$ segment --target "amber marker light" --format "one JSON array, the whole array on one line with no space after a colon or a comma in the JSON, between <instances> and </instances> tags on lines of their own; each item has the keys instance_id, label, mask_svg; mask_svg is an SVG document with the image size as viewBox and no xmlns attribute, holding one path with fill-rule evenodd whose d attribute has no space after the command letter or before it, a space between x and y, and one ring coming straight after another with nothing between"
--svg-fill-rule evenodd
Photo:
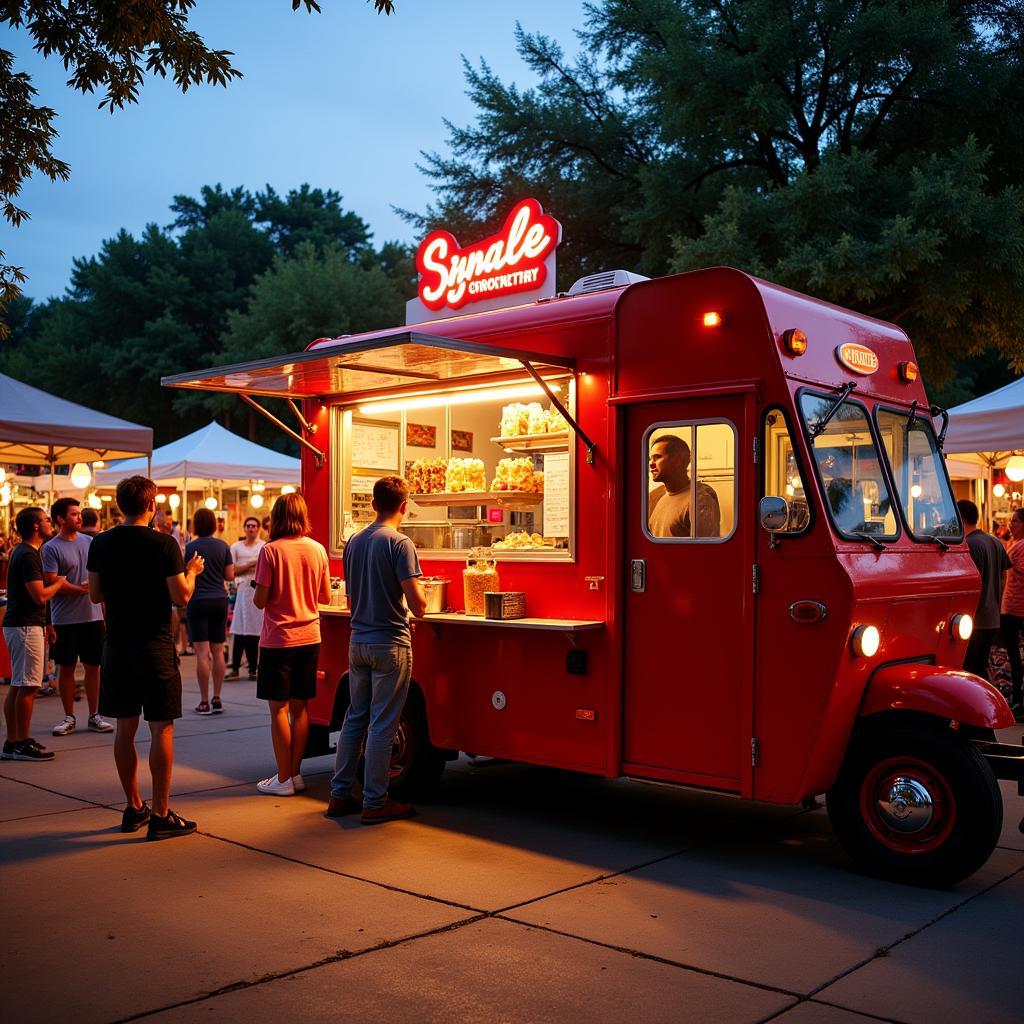
<instances>
[{"instance_id":1,"label":"amber marker light","mask_svg":"<svg viewBox=\"0 0 1024 1024\"><path fill-rule=\"evenodd\" d=\"M724 324L725 316L721 311L711 310L704 313L702 319L702 323L705 328L719 328Z\"/></svg>"},{"instance_id":2,"label":"amber marker light","mask_svg":"<svg viewBox=\"0 0 1024 1024\"><path fill-rule=\"evenodd\" d=\"M788 353L793 356L802 356L807 350L808 344L806 335L800 329L788 329L783 333L782 338L783 346Z\"/></svg>"},{"instance_id":3,"label":"amber marker light","mask_svg":"<svg viewBox=\"0 0 1024 1024\"><path fill-rule=\"evenodd\" d=\"M904 361L899 364L899 377L903 382L908 384L917 381L919 377L919 369L916 363L911 361Z\"/></svg>"},{"instance_id":4,"label":"amber marker light","mask_svg":"<svg viewBox=\"0 0 1024 1024\"><path fill-rule=\"evenodd\" d=\"M878 628L872 625L859 625L854 630L851 637L851 647L855 656L872 657L877 653L880 646L880 634Z\"/></svg>"}]
</instances>

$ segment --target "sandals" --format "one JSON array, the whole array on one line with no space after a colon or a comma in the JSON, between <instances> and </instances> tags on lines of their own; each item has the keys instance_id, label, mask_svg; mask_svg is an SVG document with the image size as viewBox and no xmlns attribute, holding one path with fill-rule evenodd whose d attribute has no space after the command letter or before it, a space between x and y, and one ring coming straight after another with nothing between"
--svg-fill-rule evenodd
<instances>
[{"instance_id":1,"label":"sandals","mask_svg":"<svg viewBox=\"0 0 1024 1024\"><path fill-rule=\"evenodd\" d=\"M194 709L195 713L202 715L212 715L213 711L209 702L201 701Z\"/></svg>"}]
</instances>

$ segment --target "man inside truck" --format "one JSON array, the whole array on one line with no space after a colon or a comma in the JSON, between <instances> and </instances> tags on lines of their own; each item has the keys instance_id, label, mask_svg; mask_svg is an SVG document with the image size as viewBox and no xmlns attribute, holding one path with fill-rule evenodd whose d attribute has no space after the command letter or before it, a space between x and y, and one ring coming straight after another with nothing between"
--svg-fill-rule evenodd
<instances>
[{"instance_id":1,"label":"man inside truck","mask_svg":"<svg viewBox=\"0 0 1024 1024\"><path fill-rule=\"evenodd\" d=\"M697 527L695 535L691 528L691 502L693 489L689 472L691 457L690 445L675 434L664 434L655 439L650 448L649 468L652 480L661 485L653 490L649 497L649 531L653 537L720 537L720 511L718 497L714 489L708 485L698 481L696 488L697 510Z\"/></svg>"}]
</instances>

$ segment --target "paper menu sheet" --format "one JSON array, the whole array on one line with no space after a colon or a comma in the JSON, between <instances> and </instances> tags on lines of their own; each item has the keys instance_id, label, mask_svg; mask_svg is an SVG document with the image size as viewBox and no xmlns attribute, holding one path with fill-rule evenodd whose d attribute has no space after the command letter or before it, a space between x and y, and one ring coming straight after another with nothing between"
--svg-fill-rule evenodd
<instances>
[{"instance_id":1,"label":"paper menu sheet","mask_svg":"<svg viewBox=\"0 0 1024 1024\"><path fill-rule=\"evenodd\" d=\"M570 460L567 451L544 455L543 535L547 537L568 537L570 532L570 483L569 476Z\"/></svg>"},{"instance_id":2,"label":"paper menu sheet","mask_svg":"<svg viewBox=\"0 0 1024 1024\"><path fill-rule=\"evenodd\" d=\"M369 423L353 420L352 429L352 456L351 463L353 467L397 473L399 466L399 425Z\"/></svg>"}]
</instances>

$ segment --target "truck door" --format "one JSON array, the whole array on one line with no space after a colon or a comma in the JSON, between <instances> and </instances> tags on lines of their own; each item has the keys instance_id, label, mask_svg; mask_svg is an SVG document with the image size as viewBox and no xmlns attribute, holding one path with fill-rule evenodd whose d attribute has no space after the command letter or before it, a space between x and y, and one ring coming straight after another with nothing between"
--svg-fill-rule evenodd
<instances>
[{"instance_id":1,"label":"truck door","mask_svg":"<svg viewBox=\"0 0 1024 1024\"><path fill-rule=\"evenodd\" d=\"M753 395L740 394L632 405L626 408L624 617L625 657L624 759L626 772L732 790L749 790L753 660Z\"/></svg>"}]
</instances>

